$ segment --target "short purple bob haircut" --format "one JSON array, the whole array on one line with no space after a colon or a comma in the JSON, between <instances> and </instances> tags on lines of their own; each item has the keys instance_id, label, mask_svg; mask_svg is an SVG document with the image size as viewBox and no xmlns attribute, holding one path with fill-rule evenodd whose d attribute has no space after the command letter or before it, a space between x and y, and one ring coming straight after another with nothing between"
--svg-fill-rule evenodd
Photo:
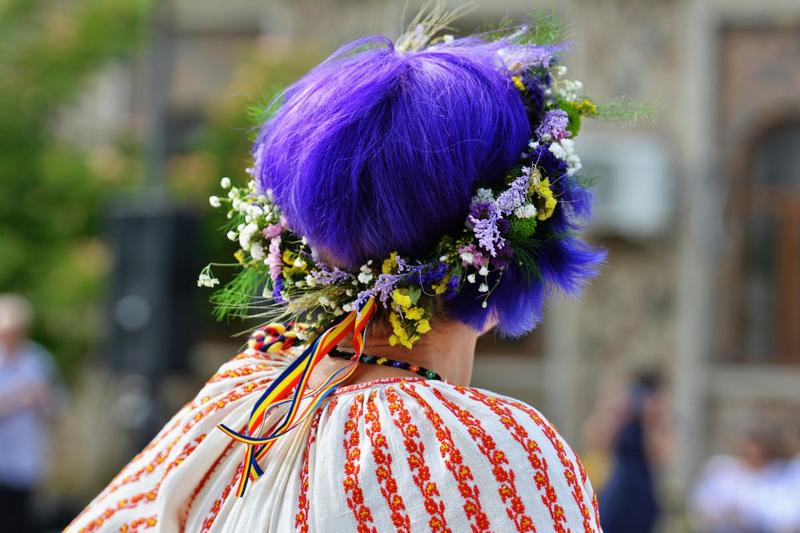
<instances>
[{"instance_id":1,"label":"short purple bob haircut","mask_svg":"<svg viewBox=\"0 0 800 533\"><path fill-rule=\"evenodd\" d=\"M262 127L254 147L257 180L261 189L271 189L291 228L337 264L353 268L371 259L380 260L394 250L407 257L421 257L431 252L441 237L462 229L473 193L480 185L496 183L518 161L532 134L523 98L497 63L497 47L510 44L469 38L416 52L397 51L391 39L370 36L345 46L282 93L277 111ZM555 250L544 250L537 259L541 276L529 280L515 264L510 266L490 298L488 309L481 308L481 298L468 289L446 304L446 313L480 331L491 316L497 320L499 332L512 336L524 334L540 322L544 297L554 288L576 290L584 278L592 275L602 256L575 238L565 237ZM561 226L568 230L569 223L562 219ZM587 209L591 199L582 199Z\"/></svg>"}]
</instances>

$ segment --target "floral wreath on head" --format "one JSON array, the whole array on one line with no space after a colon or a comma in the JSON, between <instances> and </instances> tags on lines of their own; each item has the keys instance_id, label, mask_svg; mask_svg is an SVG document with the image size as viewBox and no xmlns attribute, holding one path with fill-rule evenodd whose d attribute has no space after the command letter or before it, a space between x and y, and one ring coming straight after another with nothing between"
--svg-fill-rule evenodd
<instances>
[{"instance_id":1,"label":"floral wreath on head","mask_svg":"<svg viewBox=\"0 0 800 533\"><path fill-rule=\"evenodd\" d=\"M255 148L253 166L247 171L253 179L243 187L234 186L228 177L220 181L226 195L210 197L212 207L227 209L227 237L240 245L235 254L239 274L211 297L220 318L230 315L261 318L266 322L303 322L290 331L279 323L254 332L247 349L260 353L289 346L298 338L310 340L305 348L260 395L243 432L221 424L220 429L235 440L245 444L244 471L238 482L237 495L242 496L249 482L263 474L260 461L279 437L301 424L329 393L352 376L363 350L367 325L378 307L385 309L392 331L388 342L411 349L431 328L431 321L443 301L474 295L486 309L493 294L511 267L544 286L558 268L558 260L540 261L542 254L558 255L557 248L576 250L573 234L589 210L588 183L577 174L582 166L573 146L583 118L636 119L646 110L626 102L600 106L583 96L581 83L566 79L566 68L556 62L561 34L551 17L537 23L480 37L510 44L497 47L496 64L521 94L527 110L533 136L518 163L497 184L476 189L460 232L443 236L428 255L410 258L395 252L351 270L327 263L304 236L296 234L289 226L270 190L260 191L255 180L264 146ZM430 16L411 25L413 30L399 39L394 48L402 52L448 46L453 39L446 36L437 41L430 38L451 19L438 6ZM354 352L349 365L332 373L313 391L307 381L316 364L352 333ZM278 406L287 406L282 420L266 434L261 431L268 413ZM210 264L200 274L197 285L211 287L219 284ZM569 273L559 285L570 286Z\"/></svg>"},{"instance_id":2,"label":"floral wreath on head","mask_svg":"<svg viewBox=\"0 0 800 533\"><path fill-rule=\"evenodd\" d=\"M576 212L562 197L588 188L588 182L577 174L582 167L573 142L580 130L582 118L636 119L643 111L628 101L599 106L582 94L582 82L566 79L567 68L557 63L557 54L565 48L554 42L542 42L540 46L527 47L523 50L498 47L496 64L522 94L534 134L518 164L495 186L476 189L461 232L443 236L430 254L424 257L405 257L393 252L388 257L368 261L353 271L325 263L305 237L297 234L289 227L270 190L259 191L255 180L261 147L256 149L254 165L246 171L254 178L245 187L234 186L229 178L222 178L221 185L227 194L209 198L212 206L227 208L227 237L241 246L235 254L240 273L230 283L217 291L211 301L217 306L217 317L229 315L258 317L268 322L302 321L307 325L299 334L309 336L324 330L333 320L359 309L373 298L386 310L392 330L389 343L411 348L429 329L439 301L455 298L468 285L475 286L484 309L511 261L516 261L526 275L533 277L541 276L531 250L542 243L536 238L544 235L551 241L570 237L570 231L554 231L547 226L557 209L566 210L573 219L589 214ZM550 17L541 20L552 27L542 38L540 21L485 37L512 43L540 45L537 36L545 41L555 41L553 37L559 33ZM433 49L453 41L451 35L432 42L430 35L442 26L424 20L397 42L397 50ZM219 283L209 264L199 275L198 286L214 287Z\"/></svg>"}]
</instances>

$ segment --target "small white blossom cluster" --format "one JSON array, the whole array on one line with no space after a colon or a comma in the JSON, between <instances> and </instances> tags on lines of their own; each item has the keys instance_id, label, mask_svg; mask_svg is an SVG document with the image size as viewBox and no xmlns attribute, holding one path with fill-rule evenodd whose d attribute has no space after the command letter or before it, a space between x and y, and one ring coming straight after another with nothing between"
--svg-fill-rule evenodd
<instances>
[{"instance_id":1,"label":"small white blossom cluster","mask_svg":"<svg viewBox=\"0 0 800 533\"><path fill-rule=\"evenodd\" d=\"M537 213L535 206L531 203L526 203L521 206L515 209L514 214L517 218L527 219L534 218Z\"/></svg>"},{"instance_id":2,"label":"small white blossom cluster","mask_svg":"<svg viewBox=\"0 0 800 533\"><path fill-rule=\"evenodd\" d=\"M197 287L205 287L212 288L219 284L219 280L211 273L210 267L206 267L200 274L197 281Z\"/></svg>"},{"instance_id":3,"label":"small white blossom cluster","mask_svg":"<svg viewBox=\"0 0 800 533\"><path fill-rule=\"evenodd\" d=\"M568 138L565 138L558 142L552 142L549 146L549 151L557 158L566 162L567 164L567 175L572 176L582 168L582 166L580 159L575 149L575 144L573 140Z\"/></svg>"},{"instance_id":4,"label":"small white blossom cluster","mask_svg":"<svg viewBox=\"0 0 800 533\"><path fill-rule=\"evenodd\" d=\"M567 66L559 65L550 70L552 78L552 86L544 92L545 94L552 97L570 102L574 102L580 99L582 94L583 86L582 82L575 80L570 80L565 78L567 71Z\"/></svg>"}]
</instances>

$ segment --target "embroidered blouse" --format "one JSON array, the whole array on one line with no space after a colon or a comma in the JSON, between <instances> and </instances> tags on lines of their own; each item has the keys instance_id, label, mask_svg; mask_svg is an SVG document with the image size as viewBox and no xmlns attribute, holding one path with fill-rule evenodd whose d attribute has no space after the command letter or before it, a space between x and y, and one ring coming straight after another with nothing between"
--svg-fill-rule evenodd
<instances>
[{"instance_id":1,"label":"embroidered blouse","mask_svg":"<svg viewBox=\"0 0 800 533\"><path fill-rule=\"evenodd\" d=\"M599 532L596 498L580 461L551 424L533 408L517 400L482 390L414 377L385 379L338 388L306 422L279 439L264 459L262 476L251 484L241 499L234 491L242 472L243 446L215 427L220 423L243 427L259 394L296 356L292 351L275 354L246 351L224 364L192 401L182 408L145 449L139 453L67 528L67 533L160 531L165 532L465 532ZM267 418L280 418L280 408Z\"/></svg>"}]
</instances>

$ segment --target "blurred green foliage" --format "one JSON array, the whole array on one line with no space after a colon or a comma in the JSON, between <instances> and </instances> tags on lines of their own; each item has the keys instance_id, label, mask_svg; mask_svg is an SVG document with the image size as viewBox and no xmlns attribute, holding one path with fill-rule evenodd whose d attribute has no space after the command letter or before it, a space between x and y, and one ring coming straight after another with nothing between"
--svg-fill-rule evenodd
<instances>
[{"instance_id":1,"label":"blurred green foliage","mask_svg":"<svg viewBox=\"0 0 800 533\"><path fill-rule=\"evenodd\" d=\"M149 5L144 0L0 0L0 127L0 248L0 291L20 292L32 300L39 314L35 336L50 347L66 372L88 350L98 331L97 304L108 265L104 247L98 240L100 212L105 196L129 184L136 173L117 146L91 151L57 134L59 119L99 69L136 49Z\"/></svg>"},{"instance_id":2,"label":"blurred green foliage","mask_svg":"<svg viewBox=\"0 0 800 533\"><path fill-rule=\"evenodd\" d=\"M112 264L104 240L103 211L110 198L138 187L142 173L139 142L133 138L134 132L121 128L116 139L82 139L83 124L70 124L81 96L109 65L127 62L145 40L152 4L145 0L0 0L0 29L4 37L0 43L0 184L0 292L18 292L32 299L38 315L35 337L52 350L68 377L79 367L79 363L95 348L105 320L104 293ZM212 211L207 202L208 194L219 194L219 177L229 176L236 181L245 181L244 169L249 165L249 149L255 127L253 119L279 89L298 78L322 58L321 48L313 44L291 45L256 41L246 46L228 86L204 108L194 110L197 125L184 139L178 139L168 160L167 183L171 196L180 203L204 206L203 260L225 260L234 248L218 230L225 223L224 214Z\"/></svg>"}]
</instances>

